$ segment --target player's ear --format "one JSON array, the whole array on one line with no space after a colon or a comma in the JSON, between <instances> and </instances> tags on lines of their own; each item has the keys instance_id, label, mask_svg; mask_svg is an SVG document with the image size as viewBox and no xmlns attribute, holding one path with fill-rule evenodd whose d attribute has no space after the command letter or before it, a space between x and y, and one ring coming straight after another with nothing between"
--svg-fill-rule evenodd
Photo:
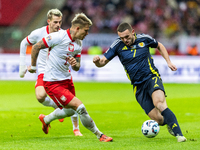
<instances>
[{"instance_id":1,"label":"player's ear","mask_svg":"<svg viewBox=\"0 0 200 150\"><path fill-rule=\"evenodd\" d=\"M76 28L77 32L80 28L78 25Z\"/></svg>"},{"instance_id":2,"label":"player's ear","mask_svg":"<svg viewBox=\"0 0 200 150\"><path fill-rule=\"evenodd\" d=\"M134 34L134 28L132 31L132 34Z\"/></svg>"},{"instance_id":3,"label":"player's ear","mask_svg":"<svg viewBox=\"0 0 200 150\"><path fill-rule=\"evenodd\" d=\"M50 23L50 19L47 19L47 23L49 24Z\"/></svg>"}]
</instances>

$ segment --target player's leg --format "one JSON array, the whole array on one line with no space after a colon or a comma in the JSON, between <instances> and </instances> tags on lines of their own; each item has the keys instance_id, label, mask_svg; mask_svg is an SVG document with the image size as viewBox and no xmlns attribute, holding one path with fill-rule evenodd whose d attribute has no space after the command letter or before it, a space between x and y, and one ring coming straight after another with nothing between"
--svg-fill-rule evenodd
<instances>
[{"instance_id":1,"label":"player's leg","mask_svg":"<svg viewBox=\"0 0 200 150\"><path fill-rule=\"evenodd\" d=\"M81 121L84 127L85 127L95 134L100 141L108 142L113 140L112 138L108 137L100 132L98 128L96 126L94 122L87 112L85 107L79 99L74 96L68 89L70 85L69 85L71 81L69 80L65 80L63 81L49 82L45 81L44 84L45 89L47 93L54 101L57 105L57 106L61 106L66 109L71 108L74 110L79 114L80 118ZM46 120L46 118L40 119L43 124L43 127L50 123L53 119L57 119L55 118L60 116L57 115L55 115L53 116L55 117L50 120ZM65 111L64 114L65 112L67 117L68 116L68 112ZM42 122L46 121L45 122L45 123Z\"/></svg>"},{"instance_id":2,"label":"player's leg","mask_svg":"<svg viewBox=\"0 0 200 150\"><path fill-rule=\"evenodd\" d=\"M151 119L157 121L159 125L163 125L164 121L164 119L162 115L161 114L158 109L156 109L154 105L151 97L148 91L148 82L146 83L140 84L139 86L135 86L134 90L136 97L137 101L143 109L145 112Z\"/></svg>"},{"instance_id":3,"label":"player's leg","mask_svg":"<svg viewBox=\"0 0 200 150\"><path fill-rule=\"evenodd\" d=\"M50 107L53 107L54 109L58 108L58 107L51 98L48 97L45 90L43 86L37 86L35 89L36 99L37 97L38 103L39 101L42 105Z\"/></svg>"},{"instance_id":4,"label":"player's leg","mask_svg":"<svg viewBox=\"0 0 200 150\"><path fill-rule=\"evenodd\" d=\"M38 78L35 85L35 91L36 97L38 101L39 102L43 105L45 106L52 107L55 109L58 108L58 107L53 100L49 97L48 97L43 85L43 78L44 74L40 74L39 76L38 74ZM59 122L63 122L65 120L62 118L58 120L61 121Z\"/></svg>"},{"instance_id":5,"label":"player's leg","mask_svg":"<svg viewBox=\"0 0 200 150\"><path fill-rule=\"evenodd\" d=\"M182 142L186 141L186 139L183 135L182 133L176 117L174 113L167 107L167 105L164 92L161 90L156 90L152 93L152 97L154 105L161 113L161 114L165 119L166 122L172 130L177 138L178 142Z\"/></svg>"},{"instance_id":6,"label":"player's leg","mask_svg":"<svg viewBox=\"0 0 200 150\"><path fill-rule=\"evenodd\" d=\"M69 107L74 109L75 110L76 110L80 117L81 122L83 125L85 127L97 136L97 137L100 141L105 142L113 141L114 140L110 137L108 137L105 135L98 129L93 120L89 115L84 105L77 97L74 97L68 104L66 107Z\"/></svg>"},{"instance_id":7,"label":"player's leg","mask_svg":"<svg viewBox=\"0 0 200 150\"><path fill-rule=\"evenodd\" d=\"M83 136L80 131L79 126L79 122L78 113L76 112L72 117L71 115L71 119L73 126L73 132L75 136ZM68 85L68 89L75 97L75 90L72 78L71 77L71 81L70 79Z\"/></svg>"},{"instance_id":8,"label":"player's leg","mask_svg":"<svg viewBox=\"0 0 200 150\"><path fill-rule=\"evenodd\" d=\"M43 78L44 74L39 74L35 85L35 94L38 101L39 102L45 106L53 107L54 109L58 108L56 104L55 104L53 100L48 97L45 90L43 86Z\"/></svg>"},{"instance_id":9,"label":"player's leg","mask_svg":"<svg viewBox=\"0 0 200 150\"><path fill-rule=\"evenodd\" d=\"M73 127L73 131L75 136L83 136L80 131L79 128L79 120L77 112L72 116L71 115L71 119Z\"/></svg>"},{"instance_id":10,"label":"player's leg","mask_svg":"<svg viewBox=\"0 0 200 150\"><path fill-rule=\"evenodd\" d=\"M49 124L54 120L63 118L68 117L69 117L75 114L75 110L74 110L70 108L68 109L64 108L62 109L58 108L56 109L51 113L50 114L45 116L44 118L44 122L47 124Z\"/></svg>"},{"instance_id":11,"label":"player's leg","mask_svg":"<svg viewBox=\"0 0 200 150\"><path fill-rule=\"evenodd\" d=\"M153 78L142 84L136 87L135 88L134 90L136 94L136 98L138 102L141 106L147 115L153 120L157 121L159 124L160 125L164 125L169 123L167 119L168 119L169 116L161 115L162 110L165 110L167 107L166 101L165 99L164 88L161 81L159 77L153 77ZM155 91L161 91L160 95L152 96ZM158 99L158 100L163 103L156 103L156 99ZM173 135L173 132L170 131L168 131L172 133L169 133ZM155 85L156 83L156 87ZM160 90L161 89L163 90Z\"/></svg>"},{"instance_id":12,"label":"player's leg","mask_svg":"<svg viewBox=\"0 0 200 150\"><path fill-rule=\"evenodd\" d=\"M100 141L107 142L112 141L112 138L108 137L101 132L96 126L94 122L87 112L85 107L82 103L78 98L74 97L69 103L66 107L67 108L60 109L58 108L48 115L44 116L46 115L41 114L39 117L39 118L43 125L43 128L42 128L45 134L48 134L48 128L50 127L50 123L54 120L56 119L63 118L71 116L75 114L75 110L74 110L75 108L80 116L80 119L83 125L88 129L95 134ZM59 100L60 102L58 103L63 103ZM71 109L72 108L74 109Z\"/></svg>"},{"instance_id":13,"label":"player's leg","mask_svg":"<svg viewBox=\"0 0 200 150\"><path fill-rule=\"evenodd\" d=\"M165 125L162 123L164 122L164 118L161 114L159 110L154 107L148 114L148 115L151 119L156 121L156 123L157 121L160 126L161 126Z\"/></svg>"},{"instance_id":14,"label":"player's leg","mask_svg":"<svg viewBox=\"0 0 200 150\"><path fill-rule=\"evenodd\" d=\"M76 136L82 136L82 135L79 129L78 119L78 115L75 111L75 114L73 116L71 115L70 114L73 126L73 132L75 135ZM65 91L65 88L64 87L60 87L60 86L61 85L57 84L55 86L57 88L52 88L55 90L55 91L47 90L50 92L48 93L52 99L57 102L57 98L55 96L56 95L60 93L56 92L58 91ZM63 116L63 114L65 110L65 109L62 110L57 110L51 113L49 121L50 120L59 119L59 121L60 121L62 117L59 116ZM68 79L65 85L67 89L68 88L71 90L67 90L70 94L71 97L68 98L71 99L74 97L75 92L73 84L73 82L69 80ZM51 89L51 86L47 86L46 88ZM59 103L57 103L56 105L58 108ZM72 95L70 92L71 91L72 91ZM54 92L55 92L55 95L53 93ZM59 95L58 98L60 99ZM49 122L48 120L47 124ZM57 82L59 83L61 82ZM55 85L53 85L51 85L53 86ZM62 95L61 93L60 95ZM56 89L58 90L56 91L57 90Z\"/></svg>"},{"instance_id":15,"label":"player's leg","mask_svg":"<svg viewBox=\"0 0 200 150\"><path fill-rule=\"evenodd\" d=\"M56 109L51 113L50 114L45 116L46 115L41 114L40 113L39 118L42 123L43 124L42 129L46 135L47 133L48 135L48 132L50 125L51 122L56 119L59 119L71 116L76 113L75 112L73 109L67 109L63 108L63 109L58 108Z\"/></svg>"}]
</instances>

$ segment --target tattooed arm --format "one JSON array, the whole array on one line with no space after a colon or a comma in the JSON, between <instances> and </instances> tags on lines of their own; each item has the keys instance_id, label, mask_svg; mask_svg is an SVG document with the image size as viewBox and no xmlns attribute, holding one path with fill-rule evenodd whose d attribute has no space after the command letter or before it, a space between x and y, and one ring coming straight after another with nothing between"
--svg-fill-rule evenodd
<instances>
[{"instance_id":1,"label":"tattooed arm","mask_svg":"<svg viewBox=\"0 0 200 150\"><path fill-rule=\"evenodd\" d=\"M72 67L73 70L78 71L80 68L80 57L77 57L73 58L75 57L70 57L68 61Z\"/></svg>"},{"instance_id":2,"label":"tattooed arm","mask_svg":"<svg viewBox=\"0 0 200 150\"><path fill-rule=\"evenodd\" d=\"M34 45L33 46L31 52L31 66L28 67L28 71L31 73L35 73L36 71L36 63L38 55L40 50L46 48L46 47L43 41L42 40L40 41Z\"/></svg>"}]
</instances>

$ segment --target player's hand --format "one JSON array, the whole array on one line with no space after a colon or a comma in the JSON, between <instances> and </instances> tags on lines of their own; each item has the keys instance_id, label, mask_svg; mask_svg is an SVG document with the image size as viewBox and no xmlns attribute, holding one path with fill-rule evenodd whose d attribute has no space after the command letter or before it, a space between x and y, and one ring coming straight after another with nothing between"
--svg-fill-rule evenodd
<instances>
[{"instance_id":1,"label":"player's hand","mask_svg":"<svg viewBox=\"0 0 200 150\"><path fill-rule=\"evenodd\" d=\"M73 67L77 65L76 59L73 57L69 57L68 61L71 66Z\"/></svg>"},{"instance_id":2,"label":"player's hand","mask_svg":"<svg viewBox=\"0 0 200 150\"><path fill-rule=\"evenodd\" d=\"M94 64L95 62L95 64L100 61L100 58L97 54L95 57L94 55L93 62Z\"/></svg>"},{"instance_id":3,"label":"player's hand","mask_svg":"<svg viewBox=\"0 0 200 150\"><path fill-rule=\"evenodd\" d=\"M28 71L31 73L36 73L36 68L35 65L33 69L33 66L28 66Z\"/></svg>"},{"instance_id":4,"label":"player's hand","mask_svg":"<svg viewBox=\"0 0 200 150\"><path fill-rule=\"evenodd\" d=\"M19 75L22 79L24 77L27 71L27 66L25 65L20 65L19 70Z\"/></svg>"},{"instance_id":5,"label":"player's hand","mask_svg":"<svg viewBox=\"0 0 200 150\"><path fill-rule=\"evenodd\" d=\"M172 71L176 71L177 69L177 67L173 64L170 62L169 64L168 62L168 66Z\"/></svg>"}]
</instances>

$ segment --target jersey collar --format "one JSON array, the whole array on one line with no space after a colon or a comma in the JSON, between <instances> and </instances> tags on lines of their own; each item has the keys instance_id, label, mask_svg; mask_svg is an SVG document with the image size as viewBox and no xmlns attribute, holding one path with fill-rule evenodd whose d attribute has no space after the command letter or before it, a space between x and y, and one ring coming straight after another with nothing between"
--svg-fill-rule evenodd
<instances>
[{"instance_id":1,"label":"jersey collar","mask_svg":"<svg viewBox=\"0 0 200 150\"><path fill-rule=\"evenodd\" d=\"M72 39L69 29L66 30L68 35L72 42L76 41L74 40L72 40Z\"/></svg>"},{"instance_id":2,"label":"jersey collar","mask_svg":"<svg viewBox=\"0 0 200 150\"><path fill-rule=\"evenodd\" d=\"M137 39L137 35L138 34L134 33L135 39Z\"/></svg>"},{"instance_id":3,"label":"jersey collar","mask_svg":"<svg viewBox=\"0 0 200 150\"><path fill-rule=\"evenodd\" d=\"M49 34L49 24L48 26L47 24L46 29L47 34Z\"/></svg>"}]
</instances>

